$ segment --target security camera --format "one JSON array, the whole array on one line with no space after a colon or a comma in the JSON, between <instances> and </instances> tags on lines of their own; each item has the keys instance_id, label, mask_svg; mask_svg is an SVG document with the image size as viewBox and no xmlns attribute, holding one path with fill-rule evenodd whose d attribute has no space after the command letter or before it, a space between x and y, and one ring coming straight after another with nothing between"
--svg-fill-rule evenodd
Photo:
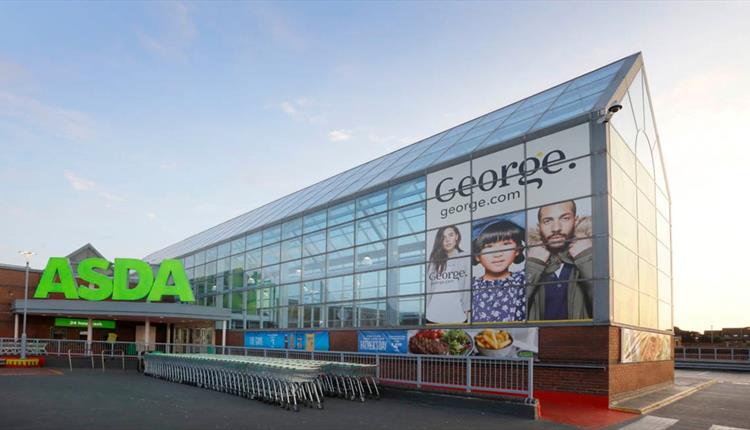
<instances>
[{"instance_id":1,"label":"security camera","mask_svg":"<svg viewBox=\"0 0 750 430\"><path fill-rule=\"evenodd\" d=\"M608 108L608 112L613 114L616 113L622 109L623 107L622 105L616 102Z\"/></svg>"},{"instance_id":2,"label":"security camera","mask_svg":"<svg viewBox=\"0 0 750 430\"><path fill-rule=\"evenodd\" d=\"M599 123L606 123L611 119L613 115L622 109L623 107L619 102L615 101L607 110L606 114L602 115L599 120Z\"/></svg>"}]
</instances>

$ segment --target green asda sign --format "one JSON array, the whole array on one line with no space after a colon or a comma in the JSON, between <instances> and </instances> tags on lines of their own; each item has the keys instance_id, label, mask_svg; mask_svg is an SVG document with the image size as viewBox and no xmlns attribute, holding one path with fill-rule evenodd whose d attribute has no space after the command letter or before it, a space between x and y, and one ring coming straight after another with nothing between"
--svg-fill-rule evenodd
<instances>
[{"instance_id":1,"label":"green asda sign","mask_svg":"<svg viewBox=\"0 0 750 430\"><path fill-rule=\"evenodd\" d=\"M112 300L133 301L144 299L153 302L161 301L163 296L176 296L180 301L187 302L195 301L182 263L178 260L163 260L155 278L151 265L138 259L117 258L114 262L114 277L112 278L103 273L109 270L113 263L101 258L91 258L82 260L78 265L78 277L89 285L77 285L68 259L59 257L50 258L37 287L33 298L38 299L48 298L49 293L61 293L68 299L81 299L93 301L101 301L111 297ZM130 272L135 272L138 276L138 282L134 287L130 286ZM168 284L170 278L173 282Z\"/></svg>"},{"instance_id":2,"label":"green asda sign","mask_svg":"<svg viewBox=\"0 0 750 430\"><path fill-rule=\"evenodd\" d=\"M55 317L55 327L64 327L87 328L88 326L88 320L86 319L65 318L59 317ZM103 329L115 329L115 321L109 320L92 320L92 328Z\"/></svg>"}]
</instances>

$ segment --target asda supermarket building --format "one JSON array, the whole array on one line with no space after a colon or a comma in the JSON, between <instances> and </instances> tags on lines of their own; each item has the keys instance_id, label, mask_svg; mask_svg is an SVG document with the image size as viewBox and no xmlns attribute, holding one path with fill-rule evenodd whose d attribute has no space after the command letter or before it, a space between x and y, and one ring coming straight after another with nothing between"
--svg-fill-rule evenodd
<instances>
[{"instance_id":1,"label":"asda supermarket building","mask_svg":"<svg viewBox=\"0 0 750 430\"><path fill-rule=\"evenodd\" d=\"M635 54L351 169L192 236L146 257L152 265L171 258L183 259L198 305L231 311L227 344L281 348L421 354L535 355L535 389L583 392L614 400L634 391L673 380L670 197L641 53ZM458 345L442 341L449 328Z\"/></svg>"}]
</instances>

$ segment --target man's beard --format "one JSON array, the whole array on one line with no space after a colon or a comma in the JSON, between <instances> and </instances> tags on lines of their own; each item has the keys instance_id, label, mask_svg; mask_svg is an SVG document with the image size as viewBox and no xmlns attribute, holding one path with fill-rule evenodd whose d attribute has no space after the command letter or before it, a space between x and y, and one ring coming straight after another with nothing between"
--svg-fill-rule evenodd
<instances>
[{"instance_id":1,"label":"man's beard","mask_svg":"<svg viewBox=\"0 0 750 430\"><path fill-rule=\"evenodd\" d=\"M568 249L574 237L573 233L567 236L561 234L556 234L549 237L544 237L543 239L545 246L549 252L556 254L564 251ZM550 241L551 238L555 238L553 242ZM560 237L563 238L565 239L560 239Z\"/></svg>"}]
</instances>

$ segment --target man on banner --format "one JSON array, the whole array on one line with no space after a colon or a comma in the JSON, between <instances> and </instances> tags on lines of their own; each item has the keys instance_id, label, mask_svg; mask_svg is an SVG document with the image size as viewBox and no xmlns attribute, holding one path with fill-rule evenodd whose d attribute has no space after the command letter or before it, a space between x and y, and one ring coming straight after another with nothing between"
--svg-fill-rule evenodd
<instances>
[{"instance_id":1,"label":"man on banner","mask_svg":"<svg viewBox=\"0 0 750 430\"><path fill-rule=\"evenodd\" d=\"M539 246L529 246L527 253L527 280L530 285L527 290L527 320L592 319L592 296L593 260L590 217L578 217L576 204L573 200L542 206L537 212L538 228L533 234L538 234ZM529 243L535 241L530 231Z\"/></svg>"}]
</instances>

